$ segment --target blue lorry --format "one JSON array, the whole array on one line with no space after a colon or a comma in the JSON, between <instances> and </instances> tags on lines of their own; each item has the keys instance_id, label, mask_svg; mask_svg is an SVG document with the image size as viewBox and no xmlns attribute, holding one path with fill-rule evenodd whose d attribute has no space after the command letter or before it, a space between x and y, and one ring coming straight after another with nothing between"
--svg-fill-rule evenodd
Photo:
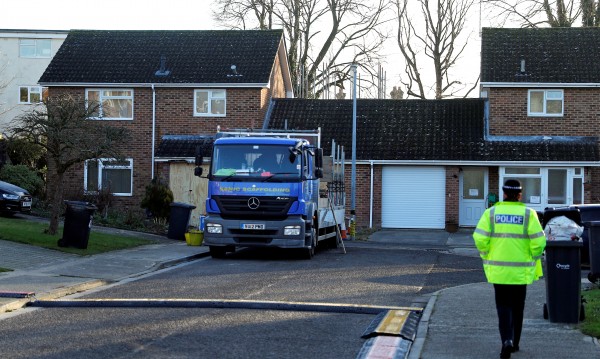
<instances>
[{"instance_id":1,"label":"blue lorry","mask_svg":"<svg viewBox=\"0 0 600 359\"><path fill-rule=\"evenodd\" d=\"M213 145L209 172L206 177L209 181L206 202L206 216L204 220L204 245L208 246L212 258L221 258L238 247L274 247L295 249L308 259L314 256L317 245L326 244L330 247L337 247L345 230L344 222L345 198L343 168L343 149L332 144L332 156L324 157L320 146L320 130L310 132L283 131L233 131L219 132ZM201 169L197 166L196 175L202 175ZM198 157L197 164L202 162L202 156Z\"/></svg>"}]
</instances>

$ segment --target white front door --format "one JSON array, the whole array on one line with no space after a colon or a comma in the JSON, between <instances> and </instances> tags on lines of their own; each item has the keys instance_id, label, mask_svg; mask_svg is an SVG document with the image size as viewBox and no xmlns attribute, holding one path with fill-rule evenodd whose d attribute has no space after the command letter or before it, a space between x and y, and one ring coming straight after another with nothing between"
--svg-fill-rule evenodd
<instances>
[{"instance_id":1,"label":"white front door","mask_svg":"<svg viewBox=\"0 0 600 359\"><path fill-rule=\"evenodd\" d=\"M460 191L459 212L459 226L476 226L478 221L485 210L487 206L488 180L488 172L487 168L471 167L464 167L460 173L459 182Z\"/></svg>"}]
</instances>

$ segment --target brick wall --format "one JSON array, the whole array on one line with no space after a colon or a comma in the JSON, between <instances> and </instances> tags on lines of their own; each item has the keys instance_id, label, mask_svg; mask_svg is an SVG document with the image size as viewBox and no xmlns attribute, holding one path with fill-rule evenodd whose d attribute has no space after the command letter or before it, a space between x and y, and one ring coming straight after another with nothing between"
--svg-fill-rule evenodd
<instances>
[{"instance_id":1,"label":"brick wall","mask_svg":"<svg viewBox=\"0 0 600 359\"><path fill-rule=\"evenodd\" d=\"M448 223L458 224L459 220L459 172L460 170L458 166L447 166L446 169L446 185L445 222Z\"/></svg>"},{"instance_id":2,"label":"brick wall","mask_svg":"<svg viewBox=\"0 0 600 359\"><path fill-rule=\"evenodd\" d=\"M371 169L370 165L356 164L356 171L355 202L356 220L357 228L368 228L370 223L371 180ZM375 165L373 171L373 219L373 228L381 228L381 201L382 189L381 185L382 167L379 165ZM345 168L346 210L346 216L350 218L352 205L352 198L351 165L347 160Z\"/></svg>"},{"instance_id":3,"label":"brick wall","mask_svg":"<svg viewBox=\"0 0 600 359\"><path fill-rule=\"evenodd\" d=\"M591 88L563 88L564 102L564 115L560 117L527 117L528 88L523 88L488 88L490 108L489 115L490 135L508 135L527 136L536 135L559 136L593 136L600 137L600 90ZM584 203L600 203L600 168L585 168ZM490 191L497 191L498 176L496 167L496 176L494 180L490 175Z\"/></svg>"},{"instance_id":4,"label":"brick wall","mask_svg":"<svg viewBox=\"0 0 600 359\"><path fill-rule=\"evenodd\" d=\"M600 89L564 89L564 117L527 117L528 88L490 88L489 93L490 110L489 114L490 122L490 135L515 135L524 136L537 135L560 136L598 136L600 132L598 129L600 125Z\"/></svg>"},{"instance_id":5,"label":"brick wall","mask_svg":"<svg viewBox=\"0 0 600 359\"><path fill-rule=\"evenodd\" d=\"M193 117L194 89L190 88L158 88L156 90L156 147L160 142L161 136L168 134L214 134L218 124L222 129L229 128L261 127L268 103L265 99L266 90L257 88L227 89L227 98L226 117ZM133 159L133 197L115 197L115 204L133 209L137 209L145 191L145 186L151 181L152 137L152 88L134 88L134 121L114 121L106 122L113 126L122 126L128 128L131 132L133 137L131 141L123 145L123 155ZM84 167L82 163L73 167L67 174L65 181L67 190L65 196L73 196L83 190L83 177ZM50 96L60 93L71 93L75 95L84 95L85 88L53 88L50 89ZM168 180L168 165L163 164L155 166L155 174L164 180ZM54 178L48 177L49 185Z\"/></svg>"}]
</instances>

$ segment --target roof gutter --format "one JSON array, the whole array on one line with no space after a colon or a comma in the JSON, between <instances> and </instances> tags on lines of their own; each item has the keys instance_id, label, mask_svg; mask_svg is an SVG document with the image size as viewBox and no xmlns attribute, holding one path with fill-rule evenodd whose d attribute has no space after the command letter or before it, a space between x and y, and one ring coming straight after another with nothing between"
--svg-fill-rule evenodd
<instances>
[{"instance_id":1,"label":"roof gutter","mask_svg":"<svg viewBox=\"0 0 600 359\"><path fill-rule=\"evenodd\" d=\"M481 82L479 86L484 87L509 88L532 88L530 87L539 88L596 88L600 87L600 83L554 83L532 82Z\"/></svg>"},{"instance_id":2,"label":"roof gutter","mask_svg":"<svg viewBox=\"0 0 600 359\"><path fill-rule=\"evenodd\" d=\"M270 83L241 83L237 84L227 83L171 83L157 84L155 83L150 85L157 87L170 88L221 88L225 87L230 88L268 88ZM63 87L109 87L113 88L136 87L147 87L150 83L98 83L76 82L39 82L41 86L50 87L48 86Z\"/></svg>"},{"instance_id":3,"label":"roof gutter","mask_svg":"<svg viewBox=\"0 0 600 359\"><path fill-rule=\"evenodd\" d=\"M600 162L586 161L558 161L554 162L550 161L474 161L449 160L447 161L433 160L357 160L356 165L367 165L371 166L378 165L433 166L466 166L489 167L501 166L508 167L580 167L584 166L591 167L600 167ZM194 157L155 157L155 162L185 161L189 163L194 163ZM349 166L351 162L347 162L343 165Z\"/></svg>"},{"instance_id":4,"label":"roof gutter","mask_svg":"<svg viewBox=\"0 0 600 359\"><path fill-rule=\"evenodd\" d=\"M158 162L186 162L190 164L196 163L195 162L195 158L193 157L155 157L155 161ZM211 160L205 158L204 161L209 161Z\"/></svg>"},{"instance_id":5,"label":"roof gutter","mask_svg":"<svg viewBox=\"0 0 600 359\"><path fill-rule=\"evenodd\" d=\"M401 165L424 166L468 166L491 167L498 166L521 167L575 167L579 166L600 167L600 161L595 162L593 161L480 161L448 160L357 160L356 164L365 165Z\"/></svg>"}]
</instances>

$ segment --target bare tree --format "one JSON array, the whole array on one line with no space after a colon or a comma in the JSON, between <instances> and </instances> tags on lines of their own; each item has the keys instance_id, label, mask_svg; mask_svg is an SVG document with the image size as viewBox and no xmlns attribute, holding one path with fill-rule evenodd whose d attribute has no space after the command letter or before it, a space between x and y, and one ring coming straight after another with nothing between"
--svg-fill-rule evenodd
<instances>
[{"instance_id":1,"label":"bare tree","mask_svg":"<svg viewBox=\"0 0 600 359\"><path fill-rule=\"evenodd\" d=\"M56 234L58 229L59 217L62 206L65 173L72 167L89 159L104 157L115 158L121 158L119 149L121 144L131 136L127 129L104 125L101 121L89 120L97 116L99 104L87 104L83 97L75 97L68 95L58 95L45 100L45 108L37 108L13 120L10 131L12 136L24 138L46 150L48 161L48 182L55 182L49 184L49 193L52 204L50 223L47 233Z\"/></svg>"},{"instance_id":2,"label":"bare tree","mask_svg":"<svg viewBox=\"0 0 600 359\"><path fill-rule=\"evenodd\" d=\"M502 23L506 23L510 21L515 21L523 27L569 27L577 25L577 21L581 19L581 26L586 27L600 26L600 1L594 0L484 0L484 2L492 7L492 12L495 10L502 19Z\"/></svg>"},{"instance_id":3,"label":"bare tree","mask_svg":"<svg viewBox=\"0 0 600 359\"><path fill-rule=\"evenodd\" d=\"M408 96L424 99L432 89L436 99L458 96L467 97L477 86L478 78L474 78L471 87L457 78L452 78L451 73L457 62L466 48L468 37L464 32L474 0L441 0L435 1L423 0L411 1L411 7L417 2L421 12L409 10L409 0L396 0L398 23L398 31L397 40L405 62L405 72L407 76L402 82L406 88ZM422 74L423 69L434 74L433 85L427 86L427 80Z\"/></svg>"},{"instance_id":4,"label":"bare tree","mask_svg":"<svg viewBox=\"0 0 600 359\"><path fill-rule=\"evenodd\" d=\"M226 27L234 29L266 29L283 28L288 46L288 61L297 97L317 98L330 88L334 89L350 78L350 66L356 62L365 71L375 76L377 70L377 63L380 59L379 52L389 35L382 30L384 21L381 16L389 7L389 2L384 0L217 0L214 15L215 20Z\"/></svg>"}]
</instances>

